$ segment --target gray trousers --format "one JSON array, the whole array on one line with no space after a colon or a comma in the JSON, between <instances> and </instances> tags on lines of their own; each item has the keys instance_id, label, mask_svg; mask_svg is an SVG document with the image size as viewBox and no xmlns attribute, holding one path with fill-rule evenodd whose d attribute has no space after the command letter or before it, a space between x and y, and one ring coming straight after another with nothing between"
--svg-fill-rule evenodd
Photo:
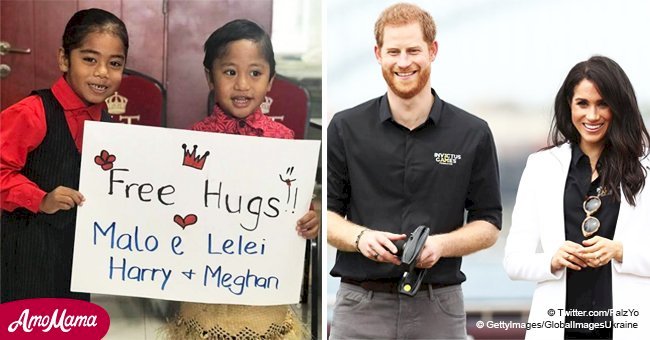
<instances>
[{"instance_id":1,"label":"gray trousers","mask_svg":"<svg viewBox=\"0 0 650 340\"><path fill-rule=\"evenodd\" d=\"M335 340L342 339L466 339L466 317L464 309L463 294L460 284L432 290L431 288L421 290L413 297L392 293L373 292L352 284L341 283L337 296L333 312L333 317L329 339Z\"/></svg>"}]
</instances>

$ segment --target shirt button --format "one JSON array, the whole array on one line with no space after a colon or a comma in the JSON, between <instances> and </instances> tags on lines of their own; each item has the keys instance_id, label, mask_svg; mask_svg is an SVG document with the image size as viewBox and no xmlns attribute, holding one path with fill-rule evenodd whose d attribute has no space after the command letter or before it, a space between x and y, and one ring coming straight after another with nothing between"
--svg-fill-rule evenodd
<instances>
[{"instance_id":1,"label":"shirt button","mask_svg":"<svg viewBox=\"0 0 650 340\"><path fill-rule=\"evenodd\" d=\"M27 206L29 206L33 203L32 202L31 200L27 200L26 203Z\"/></svg>"},{"instance_id":2,"label":"shirt button","mask_svg":"<svg viewBox=\"0 0 650 340\"><path fill-rule=\"evenodd\" d=\"M239 127L241 128L245 127L246 124L244 120L240 120L239 123Z\"/></svg>"}]
</instances>

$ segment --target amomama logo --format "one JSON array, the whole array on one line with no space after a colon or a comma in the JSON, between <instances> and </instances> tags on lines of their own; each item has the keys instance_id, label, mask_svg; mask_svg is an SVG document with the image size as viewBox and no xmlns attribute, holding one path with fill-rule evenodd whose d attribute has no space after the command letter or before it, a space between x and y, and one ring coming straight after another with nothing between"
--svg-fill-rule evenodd
<instances>
[{"instance_id":1,"label":"amomama logo","mask_svg":"<svg viewBox=\"0 0 650 340\"><path fill-rule=\"evenodd\" d=\"M0 339L101 339L107 332L110 325L110 320L107 312L99 306L89 302L70 299L42 298L38 299L29 299L0 304Z\"/></svg>"},{"instance_id":2,"label":"amomama logo","mask_svg":"<svg viewBox=\"0 0 650 340\"><path fill-rule=\"evenodd\" d=\"M436 152L435 154L434 152L434 158L437 163L441 165L452 165L456 164L457 161L461 159L461 155L459 154L447 153L440 153Z\"/></svg>"}]
</instances>

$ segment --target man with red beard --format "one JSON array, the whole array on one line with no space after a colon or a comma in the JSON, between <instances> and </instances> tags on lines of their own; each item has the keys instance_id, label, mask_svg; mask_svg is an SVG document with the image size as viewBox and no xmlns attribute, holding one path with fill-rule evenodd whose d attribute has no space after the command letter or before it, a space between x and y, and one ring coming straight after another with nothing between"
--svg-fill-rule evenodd
<instances>
[{"instance_id":1,"label":"man with red beard","mask_svg":"<svg viewBox=\"0 0 650 340\"><path fill-rule=\"evenodd\" d=\"M330 339L407 339L462 339L466 338L466 321L461 284L466 279L460 269L462 256L487 248L496 242L501 225L502 212L496 151L491 132L486 122L440 99L430 85L430 70L438 49L435 25L431 15L413 4L396 4L383 11L375 25L375 54L389 88L385 95L336 114L328 125L328 242L339 250L331 275L342 278L334 309ZM403 240L420 225L430 227L430 234L417 261L417 267L428 269L415 296L399 294L399 280L404 273L394 241Z\"/></svg>"}]
</instances>

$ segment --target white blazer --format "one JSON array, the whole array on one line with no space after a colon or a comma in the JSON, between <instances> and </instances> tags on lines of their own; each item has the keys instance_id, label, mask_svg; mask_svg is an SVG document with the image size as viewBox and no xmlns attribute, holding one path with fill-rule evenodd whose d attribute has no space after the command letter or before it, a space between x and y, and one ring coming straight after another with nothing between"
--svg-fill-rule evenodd
<instances>
[{"instance_id":1,"label":"white blazer","mask_svg":"<svg viewBox=\"0 0 650 340\"><path fill-rule=\"evenodd\" d=\"M557 309L565 309L566 285L566 268L555 272L551 272L551 259L565 240L563 199L565 186L571 159L571 148L569 144L564 145L530 155L520 182L505 250L504 267L511 280L537 281L529 317L530 328L526 333L526 339L563 339L564 331L559 323L564 321L564 314ZM636 207L629 205L621 192L622 199L614 239L623 242L623 262L612 261L612 280L614 339L647 339L650 331L650 180L646 179L645 189L636 196ZM622 328L617 322L629 327L631 323L636 323L639 328ZM648 170L650 162L645 158L642 163ZM549 309L553 309L554 315L549 317Z\"/></svg>"}]
</instances>

